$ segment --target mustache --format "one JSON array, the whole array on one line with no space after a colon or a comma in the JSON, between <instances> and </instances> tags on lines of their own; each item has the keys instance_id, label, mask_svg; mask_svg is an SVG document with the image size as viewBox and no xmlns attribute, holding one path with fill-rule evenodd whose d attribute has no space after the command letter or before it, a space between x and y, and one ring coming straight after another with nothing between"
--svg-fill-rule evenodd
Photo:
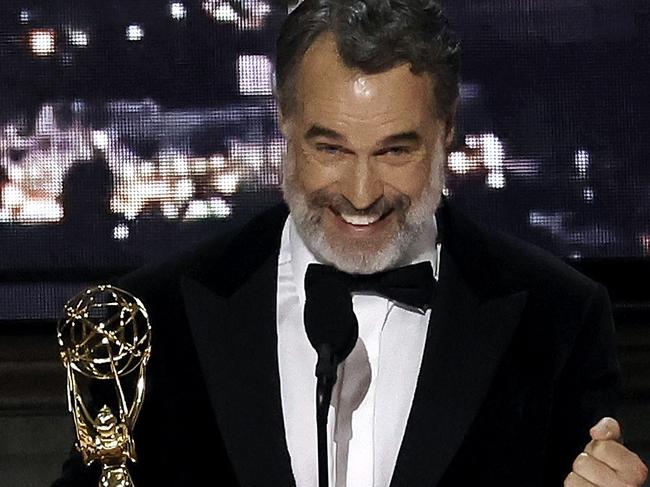
<instances>
[{"instance_id":1,"label":"mustache","mask_svg":"<svg viewBox=\"0 0 650 487\"><path fill-rule=\"evenodd\" d=\"M357 208L344 196L340 194L331 192L325 189L321 189L315 191L307 196L307 202L310 207L323 208L329 208L337 214L344 214L354 216L363 216L380 218L393 211L404 212L411 204L411 200L406 194L400 194L394 197L388 197L384 194L367 207L362 209Z\"/></svg>"}]
</instances>

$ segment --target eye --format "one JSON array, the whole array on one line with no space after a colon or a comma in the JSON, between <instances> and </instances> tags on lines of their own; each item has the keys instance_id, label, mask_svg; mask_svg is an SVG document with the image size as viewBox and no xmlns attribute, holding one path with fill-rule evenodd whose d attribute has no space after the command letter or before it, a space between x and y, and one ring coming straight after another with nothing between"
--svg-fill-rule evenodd
<instances>
[{"instance_id":1,"label":"eye","mask_svg":"<svg viewBox=\"0 0 650 487\"><path fill-rule=\"evenodd\" d=\"M328 154L338 154L343 152L343 151L342 147L334 145L328 144L324 144L320 143L322 144L317 144L316 147L317 151L322 152Z\"/></svg>"},{"instance_id":2,"label":"eye","mask_svg":"<svg viewBox=\"0 0 650 487\"><path fill-rule=\"evenodd\" d=\"M328 154L335 154L341 150L339 146L327 144L317 144L315 149L319 152L324 152Z\"/></svg>"},{"instance_id":3,"label":"eye","mask_svg":"<svg viewBox=\"0 0 650 487\"><path fill-rule=\"evenodd\" d=\"M378 155L383 156L381 155L398 156L403 156L407 155L411 153L411 149L406 146L394 146L383 149L378 152Z\"/></svg>"}]
</instances>

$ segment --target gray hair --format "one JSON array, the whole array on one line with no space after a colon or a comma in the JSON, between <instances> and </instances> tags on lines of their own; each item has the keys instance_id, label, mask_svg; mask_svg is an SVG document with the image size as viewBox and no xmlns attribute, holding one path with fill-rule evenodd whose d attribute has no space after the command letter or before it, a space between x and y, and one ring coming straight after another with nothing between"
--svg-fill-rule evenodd
<instances>
[{"instance_id":1,"label":"gray hair","mask_svg":"<svg viewBox=\"0 0 650 487\"><path fill-rule=\"evenodd\" d=\"M307 50L320 34L329 33L334 35L339 54L346 66L370 74L381 73L406 62L414 74L430 73L434 82L435 115L444 121L452 117L459 92L460 70L460 44L436 0L306 0L289 14L281 29L277 43L276 72L276 95L280 111L285 115L291 115L295 108L295 79L296 69Z\"/></svg>"}]
</instances>

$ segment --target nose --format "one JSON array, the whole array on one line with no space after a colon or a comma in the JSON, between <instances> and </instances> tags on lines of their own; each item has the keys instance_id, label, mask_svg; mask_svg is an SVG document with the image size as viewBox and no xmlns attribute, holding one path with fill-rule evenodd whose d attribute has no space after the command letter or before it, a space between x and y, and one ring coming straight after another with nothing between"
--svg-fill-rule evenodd
<instances>
[{"instance_id":1,"label":"nose","mask_svg":"<svg viewBox=\"0 0 650 487\"><path fill-rule=\"evenodd\" d=\"M353 204L356 209L361 210L368 208L383 195L383 185L377 173L377 168L368 159L360 158L355 163L350 165L350 169L344 175L341 183L343 196L347 198L349 202Z\"/></svg>"}]
</instances>

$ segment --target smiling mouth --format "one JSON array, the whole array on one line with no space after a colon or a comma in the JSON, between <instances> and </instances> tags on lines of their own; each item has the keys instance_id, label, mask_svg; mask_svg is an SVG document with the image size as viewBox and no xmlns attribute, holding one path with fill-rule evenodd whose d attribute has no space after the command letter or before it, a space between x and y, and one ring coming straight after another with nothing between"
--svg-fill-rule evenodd
<instances>
[{"instance_id":1,"label":"smiling mouth","mask_svg":"<svg viewBox=\"0 0 650 487\"><path fill-rule=\"evenodd\" d=\"M368 227L379 222L383 220L390 215L393 211L393 209L390 209L386 212L382 214L378 215L355 215L343 213L340 213L331 208L330 209L334 215L347 224L354 226L359 228Z\"/></svg>"}]
</instances>

